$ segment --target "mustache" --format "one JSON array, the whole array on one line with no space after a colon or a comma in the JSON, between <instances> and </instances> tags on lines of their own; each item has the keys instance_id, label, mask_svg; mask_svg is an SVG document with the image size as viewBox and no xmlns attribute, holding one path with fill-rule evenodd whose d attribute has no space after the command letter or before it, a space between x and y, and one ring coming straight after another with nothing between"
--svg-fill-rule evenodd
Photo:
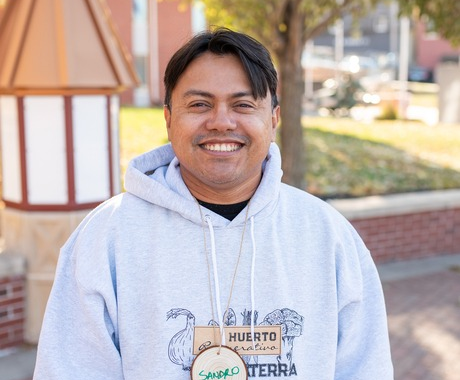
<instances>
[{"instance_id":1,"label":"mustache","mask_svg":"<svg viewBox=\"0 0 460 380\"><path fill-rule=\"evenodd\" d=\"M210 133L198 135L193 138L192 143L195 145L200 145L208 141L213 139L222 140L230 140L247 145L251 144L250 143L250 139L246 136L231 132L224 133L220 132L210 132Z\"/></svg>"}]
</instances>

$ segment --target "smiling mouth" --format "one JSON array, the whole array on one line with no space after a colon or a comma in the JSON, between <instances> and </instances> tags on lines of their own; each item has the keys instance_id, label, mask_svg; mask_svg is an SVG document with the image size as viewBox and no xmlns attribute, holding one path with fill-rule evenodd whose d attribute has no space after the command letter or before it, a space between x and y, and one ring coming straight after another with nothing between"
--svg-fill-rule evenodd
<instances>
[{"instance_id":1,"label":"smiling mouth","mask_svg":"<svg viewBox=\"0 0 460 380\"><path fill-rule=\"evenodd\" d=\"M240 149L242 146L242 144L234 143L226 143L222 144L202 144L201 147L206 150L216 152L233 152Z\"/></svg>"}]
</instances>

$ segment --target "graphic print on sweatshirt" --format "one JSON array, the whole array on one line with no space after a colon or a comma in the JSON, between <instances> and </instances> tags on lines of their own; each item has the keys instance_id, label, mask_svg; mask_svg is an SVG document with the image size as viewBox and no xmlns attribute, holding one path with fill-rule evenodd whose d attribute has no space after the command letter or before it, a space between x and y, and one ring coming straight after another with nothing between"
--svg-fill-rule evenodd
<instances>
[{"instance_id":1,"label":"graphic print on sweatshirt","mask_svg":"<svg viewBox=\"0 0 460 380\"><path fill-rule=\"evenodd\" d=\"M281 355L241 355L247 366L249 377L289 377L298 375L294 359L294 340L299 338L302 334L304 318L295 311L288 308L274 310L265 316L258 326L271 326L280 325L282 334L281 351ZM174 308L167 312L167 320L181 317L185 317L185 327L174 335L169 342L168 351L168 355L172 363L180 366L185 371L190 371L194 358L193 349L194 329L196 325L194 314L189 310L181 308ZM238 326L238 319L237 315L233 309L229 309L225 317L224 326ZM251 311L244 310L241 314L241 322L239 325L246 326L250 326L251 316ZM218 321L210 320L207 326L219 326ZM257 325L258 311L254 312L255 325Z\"/></svg>"}]
</instances>

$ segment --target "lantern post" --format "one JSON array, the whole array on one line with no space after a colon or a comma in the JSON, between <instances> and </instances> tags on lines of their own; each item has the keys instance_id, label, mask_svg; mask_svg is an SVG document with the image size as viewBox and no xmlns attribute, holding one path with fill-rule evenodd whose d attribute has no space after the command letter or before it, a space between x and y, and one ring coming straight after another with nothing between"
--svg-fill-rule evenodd
<instances>
[{"instance_id":1,"label":"lantern post","mask_svg":"<svg viewBox=\"0 0 460 380\"><path fill-rule=\"evenodd\" d=\"M74 229L91 209L120 191L118 125L120 92L138 83L130 58L123 46L114 26L109 9L103 0L15 0L7 2L0 28L0 127L2 171L2 234L5 252L24 256L27 261L27 283L25 340L32 343L37 342L45 307L52 284L59 250Z\"/></svg>"}]
</instances>

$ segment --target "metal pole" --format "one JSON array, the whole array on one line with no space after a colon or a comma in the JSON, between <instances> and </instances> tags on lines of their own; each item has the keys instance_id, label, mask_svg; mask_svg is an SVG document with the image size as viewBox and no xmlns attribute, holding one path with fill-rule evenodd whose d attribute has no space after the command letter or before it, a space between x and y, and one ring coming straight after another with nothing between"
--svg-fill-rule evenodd
<instances>
[{"instance_id":1,"label":"metal pole","mask_svg":"<svg viewBox=\"0 0 460 380\"><path fill-rule=\"evenodd\" d=\"M313 78L313 72L314 68L307 62L305 69L306 76L305 81L306 82L305 89L305 96L306 100L310 101L313 100L314 87ZM309 39L306 44L305 50L307 54L307 56L312 57L313 57L314 51L314 41L313 39Z\"/></svg>"},{"instance_id":2,"label":"metal pole","mask_svg":"<svg viewBox=\"0 0 460 380\"><path fill-rule=\"evenodd\" d=\"M342 61L344 54L344 25L343 18L339 18L336 22L335 27L335 53L336 73L336 77L337 83L339 80L340 69L339 66L341 61Z\"/></svg>"},{"instance_id":3,"label":"metal pole","mask_svg":"<svg viewBox=\"0 0 460 380\"><path fill-rule=\"evenodd\" d=\"M389 53L394 54L394 58L398 56L398 15L399 5L395 0L390 3L389 13L390 19L389 42ZM396 79L396 67L394 67L394 73L393 79Z\"/></svg>"},{"instance_id":4,"label":"metal pole","mask_svg":"<svg viewBox=\"0 0 460 380\"><path fill-rule=\"evenodd\" d=\"M408 104L408 72L409 64L410 42L410 19L407 17L402 17L400 20L400 34L399 75L398 79L400 84L399 105L399 115L401 118L405 118Z\"/></svg>"}]
</instances>

